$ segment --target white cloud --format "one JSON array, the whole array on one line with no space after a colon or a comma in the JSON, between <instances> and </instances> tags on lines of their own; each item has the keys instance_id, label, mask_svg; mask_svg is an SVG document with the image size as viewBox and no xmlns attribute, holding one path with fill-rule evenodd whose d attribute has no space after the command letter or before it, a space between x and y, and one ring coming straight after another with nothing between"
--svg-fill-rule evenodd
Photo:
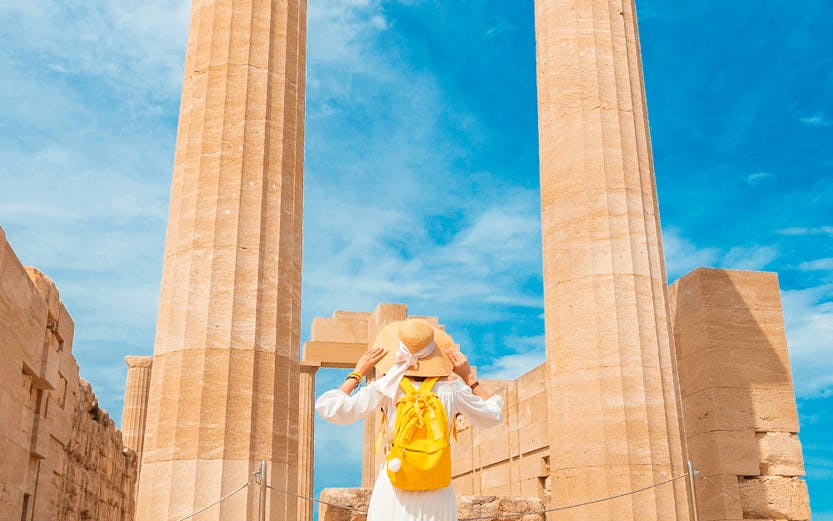
<instances>
[{"instance_id":1,"label":"white cloud","mask_svg":"<svg viewBox=\"0 0 833 521\"><path fill-rule=\"evenodd\" d=\"M816 235L822 234L825 235L833 235L833 226L821 226L819 227L792 227L778 230L777 233L782 235L793 236Z\"/></svg>"},{"instance_id":2,"label":"white cloud","mask_svg":"<svg viewBox=\"0 0 833 521\"><path fill-rule=\"evenodd\" d=\"M799 269L806 271L833 271L833 257L829 258L816 259L811 261L802 262L799 266Z\"/></svg>"},{"instance_id":3,"label":"white cloud","mask_svg":"<svg viewBox=\"0 0 833 521\"><path fill-rule=\"evenodd\" d=\"M668 279L673 280L698 267L707 267L715 264L720 254L719 250L715 248L699 248L693 243L682 235L681 231L675 228L664 229L662 238Z\"/></svg>"},{"instance_id":4,"label":"white cloud","mask_svg":"<svg viewBox=\"0 0 833 521\"><path fill-rule=\"evenodd\" d=\"M699 247L686 237L676 228L670 228L663 231L663 242L665 253L667 276L672 281L698 267L714 267L728 269L751 270L761 270L772 264L778 256L778 248L770 245L735 246L725 251L715 247Z\"/></svg>"},{"instance_id":5,"label":"white cloud","mask_svg":"<svg viewBox=\"0 0 833 521\"><path fill-rule=\"evenodd\" d=\"M545 339L544 334L534 336L509 336L504 341L504 345L511 353L493 358L489 363L478 368L479 375L484 378L493 379L515 379L527 372L544 363L546 358Z\"/></svg>"},{"instance_id":6,"label":"white cloud","mask_svg":"<svg viewBox=\"0 0 833 521\"><path fill-rule=\"evenodd\" d=\"M747 176L746 180L749 185L755 185L773 177L775 177L771 174L766 172L757 172L751 174Z\"/></svg>"},{"instance_id":7,"label":"white cloud","mask_svg":"<svg viewBox=\"0 0 833 521\"><path fill-rule=\"evenodd\" d=\"M760 270L771 264L776 258L778 254L777 248L773 246L756 246L746 247L741 246L732 248L722 256L718 263L719 267L728 269L751 270Z\"/></svg>"},{"instance_id":8,"label":"white cloud","mask_svg":"<svg viewBox=\"0 0 833 521\"><path fill-rule=\"evenodd\" d=\"M817 112L817 113L807 116L800 118L800 121L805 124L812 127L825 127L832 126L833 122L828 118L821 112Z\"/></svg>"},{"instance_id":9,"label":"white cloud","mask_svg":"<svg viewBox=\"0 0 833 521\"><path fill-rule=\"evenodd\" d=\"M818 287L798 290L787 290L782 292L782 303L796 394L800 397L816 396L833 392L833 336L833 285L827 284Z\"/></svg>"},{"instance_id":10,"label":"white cloud","mask_svg":"<svg viewBox=\"0 0 833 521\"><path fill-rule=\"evenodd\" d=\"M63 2L52 0L35 2L0 1L1 22L8 38L15 42L15 48L26 52L16 54L29 61L41 62L52 71L60 75L98 80L101 89L117 89L127 102L145 106L145 99L176 98L182 77L183 51L187 34L190 4L187 0L150 0L138 3L125 0L113 0L106 2Z\"/></svg>"},{"instance_id":11,"label":"white cloud","mask_svg":"<svg viewBox=\"0 0 833 521\"><path fill-rule=\"evenodd\" d=\"M305 269L305 309L310 316L329 315L334 309L355 310L371 310L380 301L407 303L417 309L425 309L445 320L465 318L472 321L488 321L497 311L487 309L496 304L507 314L506 307L540 308L543 303L539 289L531 292L522 288L524 280L540 276L540 227L535 204L528 203L531 194L520 190L515 196L471 216L468 223L444 243L430 233L431 216L408 215L383 206L354 209L350 206L331 206L339 215L329 215L331 224L327 232L310 230L315 243L307 249Z\"/></svg>"},{"instance_id":12,"label":"white cloud","mask_svg":"<svg viewBox=\"0 0 833 521\"><path fill-rule=\"evenodd\" d=\"M148 354L152 348L174 143L175 126L190 1L151 0L140 4L118 0L111 2L0 2L0 28L9 44L0 47L0 95L3 112L0 133L0 222L22 263L39 267L53 279L77 325L73 347L82 375L92 383L101 403L117 420L120 415L124 381L124 354Z\"/></svg>"}]
</instances>

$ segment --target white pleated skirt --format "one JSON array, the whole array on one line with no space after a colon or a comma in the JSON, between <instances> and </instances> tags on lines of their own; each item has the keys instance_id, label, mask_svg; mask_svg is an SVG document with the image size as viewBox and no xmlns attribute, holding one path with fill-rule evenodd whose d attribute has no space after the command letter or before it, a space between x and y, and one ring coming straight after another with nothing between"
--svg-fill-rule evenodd
<instances>
[{"instance_id":1,"label":"white pleated skirt","mask_svg":"<svg viewBox=\"0 0 833 521\"><path fill-rule=\"evenodd\" d=\"M395 488L391 482L383 465L375 483L369 504L367 521L457 521L456 497L452 485L440 489L424 491L408 491Z\"/></svg>"}]
</instances>

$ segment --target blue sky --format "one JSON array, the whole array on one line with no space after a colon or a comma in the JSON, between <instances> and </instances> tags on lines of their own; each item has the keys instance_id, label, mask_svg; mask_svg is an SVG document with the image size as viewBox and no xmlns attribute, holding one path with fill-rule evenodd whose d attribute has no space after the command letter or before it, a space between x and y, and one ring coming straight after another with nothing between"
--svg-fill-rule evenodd
<instances>
[{"instance_id":1,"label":"blue sky","mask_svg":"<svg viewBox=\"0 0 833 521\"><path fill-rule=\"evenodd\" d=\"M513 378L543 361L543 335L533 17L531 1L315 0L309 7L303 314L302 336L308 337L310 320L339 310L371 310L379 301L408 303L412 313L438 315L484 374ZM833 56L833 26L826 1L692 2L637 1L660 207L670 281L699 265L777 271L780 277L814 519L833 520L833 375ZM74 350L82 370L105 407L120 417L126 354L151 354L189 8L182 0L79 2L0 2L0 223L23 263L39 267L55 280L77 325ZM336 473L322 455L339 451L349 463L358 461L360 428L337 429L317 423L317 487L358 485L359 470L341 460ZM319 391L343 379L343 371L321 371Z\"/></svg>"}]
</instances>

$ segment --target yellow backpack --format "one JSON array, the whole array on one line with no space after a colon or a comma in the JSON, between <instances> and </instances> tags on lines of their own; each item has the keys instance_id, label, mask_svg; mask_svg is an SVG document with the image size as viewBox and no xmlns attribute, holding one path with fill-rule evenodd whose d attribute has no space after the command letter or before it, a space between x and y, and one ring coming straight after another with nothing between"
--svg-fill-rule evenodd
<instances>
[{"instance_id":1,"label":"yellow backpack","mask_svg":"<svg viewBox=\"0 0 833 521\"><path fill-rule=\"evenodd\" d=\"M396 488L407 490L431 490L449 486L451 479L451 451L449 441L448 417L442 402L432 390L438 378L427 378L418 389L414 388L408 378L402 378L400 385L406 393L396 402L396 418L393 441L386 455L386 470L391 482ZM383 412L382 429L387 430L387 421Z\"/></svg>"}]
</instances>

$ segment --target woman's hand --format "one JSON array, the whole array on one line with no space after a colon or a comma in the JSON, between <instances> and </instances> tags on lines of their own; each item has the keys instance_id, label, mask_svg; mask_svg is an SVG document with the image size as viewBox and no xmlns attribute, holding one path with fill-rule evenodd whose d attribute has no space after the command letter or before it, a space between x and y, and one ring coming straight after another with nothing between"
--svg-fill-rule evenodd
<instances>
[{"instance_id":1,"label":"woman's hand","mask_svg":"<svg viewBox=\"0 0 833 521\"><path fill-rule=\"evenodd\" d=\"M467 385L471 385L474 379L473 377L471 368L468 362L467 356L462 353L462 352L454 350L449 350L447 353L449 358L453 365L453 371L462 378Z\"/></svg>"},{"instance_id":2,"label":"woman's hand","mask_svg":"<svg viewBox=\"0 0 833 521\"><path fill-rule=\"evenodd\" d=\"M355 367L355 371L364 376L370 373L377 363L382 360L387 353L387 349L380 347L374 347L364 353L359 359Z\"/></svg>"}]
</instances>

